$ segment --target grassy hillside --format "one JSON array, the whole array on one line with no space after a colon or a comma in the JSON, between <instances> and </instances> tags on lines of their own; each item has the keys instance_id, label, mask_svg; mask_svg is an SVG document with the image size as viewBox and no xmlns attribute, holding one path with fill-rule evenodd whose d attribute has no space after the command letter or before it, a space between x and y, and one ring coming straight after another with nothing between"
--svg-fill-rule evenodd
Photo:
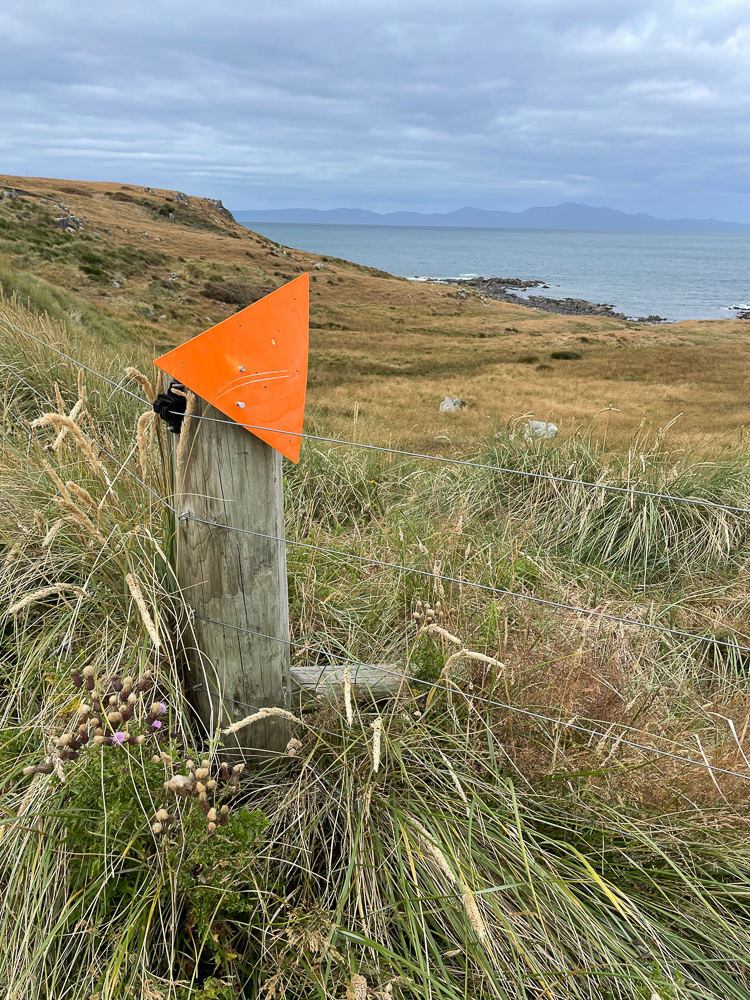
<instances>
[{"instance_id":1,"label":"grassy hillside","mask_svg":"<svg viewBox=\"0 0 750 1000\"><path fill-rule=\"evenodd\" d=\"M290 544L288 553L293 655L298 663L338 659L399 663L413 678L396 702L355 705L350 726L343 703L301 715L289 753L273 771L239 776L224 771L221 741L197 727L181 685L186 615L170 570L171 520L158 498L172 491L159 429L142 404L38 345L25 330L134 390L154 351L192 333L192 307L215 320L241 304L227 301L311 268L314 308L311 428L465 454L486 464L750 508L750 461L741 436L742 323L694 323L639 330L611 320L578 321L454 294L280 248L243 230L206 201L174 202L174 193L15 178L32 195L2 199L4 288L21 292L0 299L0 544L0 995L9 1000L230 1000L236 997L557 1000L744 1000L750 991L750 845L748 841L748 628L748 520L744 513L526 478L489 469L442 465L311 442L285 474L287 538L373 559L366 566ZM529 398L563 423L556 442L528 444L512 419ZM503 352L527 352L580 343L581 359L540 370ZM695 633L697 640L534 604L544 599ZM608 371L642 375L617 384L622 412L595 413L592 399ZM436 404L449 391L469 398L468 411L441 419ZM53 225L60 199L86 228L60 235ZM708 405L731 363L723 420ZM682 436L657 432L685 402ZM449 582L450 577L514 592L513 598ZM508 706L601 733L597 736L512 710ZM377 560L425 570L439 579L378 565Z\"/></svg>"},{"instance_id":2,"label":"grassy hillside","mask_svg":"<svg viewBox=\"0 0 750 1000\"><path fill-rule=\"evenodd\" d=\"M477 437L524 413L554 420L565 433L592 429L625 442L642 423L656 430L681 413L672 440L706 444L707 448L736 446L750 417L743 387L750 360L746 321L691 321L650 328L603 317L563 317L487 300L474 293L408 282L362 266L283 248L239 225L208 200L126 185L0 176L0 188L22 192L19 198L0 198L0 278L6 291L19 288L37 308L88 330L107 343L135 342L158 354L233 312L261 289L274 288L306 270L312 274L310 405L335 428L351 417L356 401L360 419L374 436L395 436L421 449L450 447L436 438L448 425L452 444L470 447ZM437 404L446 394L459 395L471 405L459 422L437 417ZM72 233L55 228L55 220L72 215L79 220ZM553 360L550 354L563 348L582 355L578 361Z\"/></svg>"}]
</instances>

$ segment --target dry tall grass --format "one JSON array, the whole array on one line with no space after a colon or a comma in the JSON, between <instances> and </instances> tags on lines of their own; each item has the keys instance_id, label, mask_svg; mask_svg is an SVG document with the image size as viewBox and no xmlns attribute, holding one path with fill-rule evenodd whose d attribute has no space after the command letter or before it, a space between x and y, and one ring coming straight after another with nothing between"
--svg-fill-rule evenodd
<instances>
[{"instance_id":1,"label":"dry tall grass","mask_svg":"<svg viewBox=\"0 0 750 1000\"><path fill-rule=\"evenodd\" d=\"M717 635L741 634L747 610L745 518L721 511L612 495L478 470L431 466L383 455L307 446L300 467L287 469L288 537L372 557L365 565L289 546L290 592L295 657L400 661L410 674L446 685L451 694L409 683L398 698L375 709L351 702L306 713L278 766L247 775L222 763L221 744L200 729L181 688L184 613L170 569L171 521L157 496L170 488L158 429L140 420L146 407L59 359L1 322L4 316L119 381L130 364L145 370L142 357L114 357L7 301L0 304L0 363L5 365L0 466L3 627L0 662L0 892L0 983L7 1000L258 997L551 998L745 998L748 994L747 782L635 751L619 735L747 773L747 658L710 641ZM631 484L748 506L748 464L741 454L699 464L653 440L633 440L629 456L576 438L537 448L510 432L490 441L480 454L505 466ZM450 584L441 574L682 627L706 635L699 643L652 634ZM472 700L474 695L605 728L615 739L593 738ZM427 569L438 580L377 566L377 559Z\"/></svg>"}]
</instances>

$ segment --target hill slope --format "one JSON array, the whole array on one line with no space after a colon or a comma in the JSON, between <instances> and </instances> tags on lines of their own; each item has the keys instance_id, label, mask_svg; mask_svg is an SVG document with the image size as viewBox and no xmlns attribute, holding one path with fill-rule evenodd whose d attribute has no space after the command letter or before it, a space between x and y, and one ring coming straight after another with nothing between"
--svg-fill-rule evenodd
<instances>
[{"instance_id":1,"label":"hill slope","mask_svg":"<svg viewBox=\"0 0 750 1000\"><path fill-rule=\"evenodd\" d=\"M595 415L607 408L610 435L626 437L645 419L658 427L682 412L676 432L685 439L703 438L734 442L750 416L741 384L750 364L746 321L695 321L650 328L604 316L557 316L483 298L480 291L409 282L354 263L284 248L238 223L217 202L173 192L128 185L0 176L0 283L5 294L20 292L36 308L111 345L144 344L153 357L307 270L311 276L310 414L324 416L329 428L350 430L356 402L359 421L374 437L396 436L419 448L448 449L470 446L491 427L528 412L555 421L566 431L604 421ZM445 394L460 395L471 404L448 428L436 408ZM553 358L560 349L580 355L577 361Z\"/></svg>"}]
</instances>

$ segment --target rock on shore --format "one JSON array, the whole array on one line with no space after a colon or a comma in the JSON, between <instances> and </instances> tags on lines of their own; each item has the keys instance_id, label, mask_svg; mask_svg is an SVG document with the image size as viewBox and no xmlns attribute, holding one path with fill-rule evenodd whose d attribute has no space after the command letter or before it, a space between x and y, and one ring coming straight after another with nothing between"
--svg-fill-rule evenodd
<instances>
[{"instance_id":1,"label":"rock on shore","mask_svg":"<svg viewBox=\"0 0 750 1000\"><path fill-rule=\"evenodd\" d=\"M457 279L450 283L475 288L487 297L509 303L562 315L595 315L624 320L630 319L625 314L615 311L613 305L604 303L596 303L580 299L569 298L559 299L538 295L533 295L523 298L508 289L524 289L538 287L549 288L543 281L516 278L478 277L469 279ZM638 317L636 322L651 323L659 323L667 321L658 315L651 315L647 317Z\"/></svg>"}]
</instances>

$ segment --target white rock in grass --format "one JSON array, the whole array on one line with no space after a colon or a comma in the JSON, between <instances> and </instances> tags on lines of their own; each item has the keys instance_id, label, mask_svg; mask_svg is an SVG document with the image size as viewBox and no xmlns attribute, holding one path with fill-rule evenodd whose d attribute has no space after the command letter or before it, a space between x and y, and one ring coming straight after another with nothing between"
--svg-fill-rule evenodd
<instances>
[{"instance_id":1,"label":"white rock in grass","mask_svg":"<svg viewBox=\"0 0 750 1000\"><path fill-rule=\"evenodd\" d=\"M556 438L558 434L558 428L554 423L535 420L524 423L524 437L528 440L535 438L546 440L552 440Z\"/></svg>"},{"instance_id":2,"label":"white rock in grass","mask_svg":"<svg viewBox=\"0 0 750 1000\"><path fill-rule=\"evenodd\" d=\"M439 413L449 413L458 411L465 407L467 404L458 397L454 399L448 396L446 396L439 406Z\"/></svg>"}]
</instances>

